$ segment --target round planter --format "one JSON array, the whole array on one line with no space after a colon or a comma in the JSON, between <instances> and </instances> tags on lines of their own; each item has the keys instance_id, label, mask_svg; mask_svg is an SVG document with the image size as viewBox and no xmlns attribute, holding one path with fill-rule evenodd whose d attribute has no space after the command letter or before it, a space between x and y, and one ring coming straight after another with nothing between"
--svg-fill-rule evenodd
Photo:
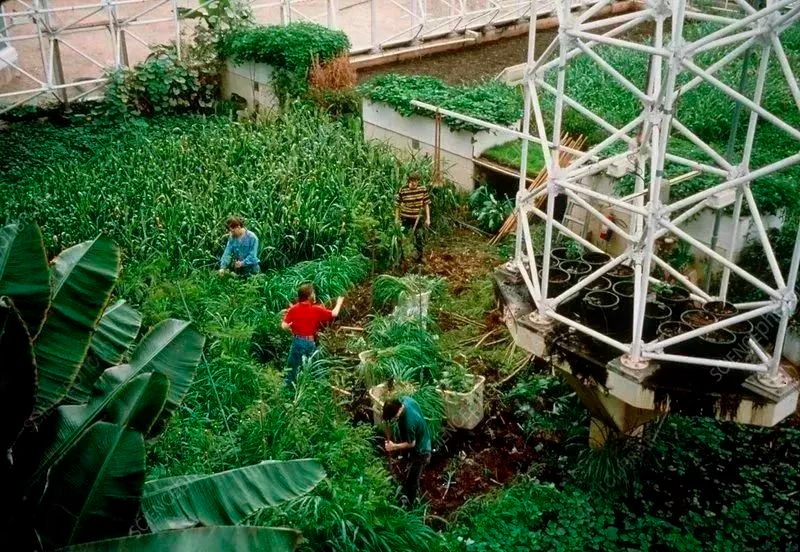
<instances>
[{"instance_id":1,"label":"round planter","mask_svg":"<svg viewBox=\"0 0 800 552\"><path fill-rule=\"evenodd\" d=\"M611 291L612 285L611 281L605 277L600 277L587 284L584 288L585 293L592 291Z\"/></svg>"},{"instance_id":2,"label":"round planter","mask_svg":"<svg viewBox=\"0 0 800 552\"><path fill-rule=\"evenodd\" d=\"M605 334L612 333L616 328L619 315L619 307L620 299L614 294L607 291L593 291L587 293L583 298L581 303L586 324L589 327Z\"/></svg>"},{"instance_id":3,"label":"round planter","mask_svg":"<svg viewBox=\"0 0 800 552\"><path fill-rule=\"evenodd\" d=\"M672 310L672 320L680 320L680 317L685 310L689 307L690 297L689 291L680 286L673 286L657 293L657 301L663 303Z\"/></svg>"},{"instance_id":4,"label":"round planter","mask_svg":"<svg viewBox=\"0 0 800 552\"><path fill-rule=\"evenodd\" d=\"M558 268L550 268L548 276L548 297L555 297L568 289L570 284L570 274ZM542 277L542 273L540 270L540 278Z\"/></svg>"},{"instance_id":5,"label":"round planter","mask_svg":"<svg viewBox=\"0 0 800 552\"><path fill-rule=\"evenodd\" d=\"M559 264L559 268L570 274L570 278L573 283L575 283L580 280L592 271L592 268L589 264L579 260L569 260L567 261L563 261Z\"/></svg>"},{"instance_id":6,"label":"round planter","mask_svg":"<svg viewBox=\"0 0 800 552\"><path fill-rule=\"evenodd\" d=\"M586 263L590 265L595 269L611 261L611 256L605 253L601 252L587 252L582 255L581 260Z\"/></svg>"},{"instance_id":7,"label":"round planter","mask_svg":"<svg viewBox=\"0 0 800 552\"><path fill-rule=\"evenodd\" d=\"M725 329L733 333L736 337L736 343L731 353L733 361L745 361L750 355L750 349L748 341L752 334L754 326L751 321L746 320L727 327Z\"/></svg>"},{"instance_id":8,"label":"round planter","mask_svg":"<svg viewBox=\"0 0 800 552\"><path fill-rule=\"evenodd\" d=\"M608 271L605 275L607 277L612 281L612 283L623 281L629 281L633 279L635 273L633 268L629 266L620 264Z\"/></svg>"},{"instance_id":9,"label":"round planter","mask_svg":"<svg viewBox=\"0 0 800 552\"><path fill-rule=\"evenodd\" d=\"M657 338L661 341L687 332L693 330L689 325L679 321L665 321L660 324L657 329ZM684 355L690 352L690 344L691 340L664 347L664 354Z\"/></svg>"},{"instance_id":10,"label":"round planter","mask_svg":"<svg viewBox=\"0 0 800 552\"><path fill-rule=\"evenodd\" d=\"M704 304L702 308L703 310L712 314L718 319L722 319L729 318L739 313L738 310L733 304L723 301L711 301Z\"/></svg>"},{"instance_id":11,"label":"round planter","mask_svg":"<svg viewBox=\"0 0 800 552\"><path fill-rule=\"evenodd\" d=\"M698 341L700 348L698 352L698 356L715 359L723 359L730 353L736 342L736 336L731 332L725 329L719 329L707 334L699 336Z\"/></svg>"},{"instance_id":12,"label":"round planter","mask_svg":"<svg viewBox=\"0 0 800 552\"><path fill-rule=\"evenodd\" d=\"M716 317L712 314L702 310L693 309L691 310L687 310L682 313L680 317L681 321L693 328L701 328L717 321Z\"/></svg>"},{"instance_id":13,"label":"round planter","mask_svg":"<svg viewBox=\"0 0 800 552\"><path fill-rule=\"evenodd\" d=\"M551 257L555 257L559 262L564 261L573 260L568 254L568 249L561 247L551 248Z\"/></svg>"},{"instance_id":14,"label":"round planter","mask_svg":"<svg viewBox=\"0 0 800 552\"><path fill-rule=\"evenodd\" d=\"M612 291L619 299L619 321L618 326L620 339L626 342L630 342L632 338L633 303L634 291L634 282L630 280L622 280L612 284Z\"/></svg>"},{"instance_id":15,"label":"round planter","mask_svg":"<svg viewBox=\"0 0 800 552\"><path fill-rule=\"evenodd\" d=\"M648 302L645 307L644 322L642 336L644 341L652 341L656 336L659 325L671 319L671 311L668 306L658 302Z\"/></svg>"},{"instance_id":16,"label":"round planter","mask_svg":"<svg viewBox=\"0 0 800 552\"><path fill-rule=\"evenodd\" d=\"M470 391L463 393L442 389L438 389L443 405L443 411L449 425L454 428L471 430L475 428L484 417L484 396L485 376L473 376L475 384Z\"/></svg>"},{"instance_id":17,"label":"round planter","mask_svg":"<svg viewBox=\"0 0 800 552\"><path fill-rule=\"evenodd\" d=\"M537 270L541 270L543 266L544 256L538 253L535 257L536 266ZM550 263L551 268L559 266L560 260L551 254Z\"/></svg>"}]
</instances>

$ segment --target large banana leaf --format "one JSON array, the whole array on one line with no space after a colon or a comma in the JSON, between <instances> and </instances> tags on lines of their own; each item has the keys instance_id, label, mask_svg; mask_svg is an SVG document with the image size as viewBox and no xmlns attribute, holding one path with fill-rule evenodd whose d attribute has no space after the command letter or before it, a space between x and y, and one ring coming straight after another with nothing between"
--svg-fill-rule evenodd
<instances>
[{"instance_id":1,"label":"large banana leaf","mask_svg":"<svg viewBox=\"0 0 800 552\"><path fill-rule=\"evenodd\" d=\"M55 413L55 431L54 436L41 456L38 466L30 479L32 484L45 476L49 469L68 453L102 415L103 419L144 433L148 432L161 413L165 404L170 382L163 374L153 373L137 373L131 365L121 365L106 370L98 381L97 392L86 405L61 405Z\"/></svg>"},{"instance_id":2,"label":"large banana leaf","mask_svg":"<svg viewBox=\"0 0 800 552\"><path fill-rule=\"evenodd\" d=\"M324 470L315 459L284 461L265 461L258 464L210 475L193 475L172 477L151 481L145 485L142 508L150 528L154 531L191 527L199 525L235 525L259 510L305 494L316 486L325 476Z\"/></svg>"},{"instance_id":3,"label":"large banana leaf","mask_svg":"<svg viewBox=\"0 0 800 552\"><path fill-rule=\"evenodd\" d=\"M119 300L105 310L99 322L91 339L90 346L92 351L102 362L90 356L86 358L73 385L68 392L69 399L76 403L82 403L87 401L91 395L93 386L107 366L119 364L132 345L141 327L142 317L140 313L131 307L123 300Z\"/></svg>"},{"instance_id":4,"label":"large banana leaf","mask_svg":"<svg viewBox=\"0 0 800 552\"><path fill-rule=\"evenodd\" d=\"M142 315L123 300L119 300L105 310L96 329L91 341L91 349L99 357L110 365L119 364L132 345L141 327Z\"/></svg>"},{"instance_id":5,"label":"large banana leaf","mask_svg":"<svg viewBox=\"0 0 800 552\"><path fill-rule=\"evenodd\" d=\"M37 522L37 528L47 549L125 534L134 522L144 482L145 458L144 440L141 433L116 424L104 422L96 422L49 473L47 490L43 498Z\"/></svg>"},{"instance_id":6,"label":"large banana leaf","mask_svg":"<svg viewBox=\"0 0 800 552\"><path fill-rule=\"evenodd\" d=\"M118 249L109 238L101 236L93 240L79 244L64 251L56 258L53 273L53 292L47 316L35 343L35 353L39 374L39 388L34 414L40 416L51 410L67 393L84 361L93 330L109 298L117 277L120 259Z\"/></svg>"},{"instance_id":7,"label":"large banana leaf","mask_svg":"<svg viewBox=\"0 0 800 552\"><path fill-rule=\"evenodd\" d=\"M298 531L285 528L261 527L240 527L214 527L177 530L94 542L63 548L61 552L203 552L210 551L233 552L292 552L299 542L301 535Z\"/></svg>"},{"instance_id":8,"label":"large banana leaf","mask_svg":"<svg viewBox=\"0 0 800 552\"><path fill-rule=\"evenodd\" d=\"M31 342L24 323L20 315L8 300L0 299L0 421L0 454L5 454L19 435L25 422L32 415L36 392L36 373Z\"/></svg>"},{"instance_id":9,"label":"large banana leaf","mask_svg":"<svg viewBox=\"0 0 800 552\"><path fill-rule=\"evenodd\" d=\"M13 224L0 228L0 296L8 296L12 298L16 307L20 312L31 336L35 336L39 330L50 300L50 273L39 227L34 224Z\"/></svg>"},{"instance_id":10,"label":"large banana leaf","mask_svg":"<svg viewBox=\"0 0 800 552\"><path fill-rule=\"evenodd\" d=\"M205 338L193 328L190 322L173 319L168 319L155 326L152 331L145 336L134 351L130 363L138 371L154 371L166 375L170 381L170 389L164 411L169 414L179 405L190 386L202 353Z\"/></svg>"},{"instance_id":11,"label":"large banana leaf","mask_svg":"<svg viewBox=\"0 0 800 552\"><path fill-rule=\"evenodd\" d=\"M134 352L131 363L106 369L96 383L92 399L85 405L60 407L57 412L55 436L50 442L31 478L32 484L42 479L47 472L101 415L117 397L122 390L139 375L154 372L164 375L169 379L167 401L172 397L176 404L183 397L191 382L202 352L204 338L187 322L170 319L157 325L148 333ZM170 405L166 402L161 413L169 412ZM178 394L172 392L176 384L182 391Z\"/></svg>"}]
</instances>

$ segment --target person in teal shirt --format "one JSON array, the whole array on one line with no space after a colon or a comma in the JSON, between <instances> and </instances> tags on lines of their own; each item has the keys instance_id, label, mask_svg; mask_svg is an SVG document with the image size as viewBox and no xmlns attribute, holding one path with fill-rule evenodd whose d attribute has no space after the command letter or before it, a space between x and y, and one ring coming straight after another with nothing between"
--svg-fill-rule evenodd
<instances>
[{"instance_id":1,"label":"person in teal shirt","mask_svg":"<svg viewBox=\"0 0 800 552\"><path fill-rule=\"evenodd\" d=\"M430 430L418 404L410 397L403 397L399 399L389 399L383 406L383 418L386 423L397 420L400 442L394 442L388 438L388 431L385 446L387 453L405 450L410 450L410 463L406 480L403 486L403 491L409 507L413 507L419 489L421 476L424 469L430 462L432 449L431 444Z\"/></svg>"},{"instance_id":2,"label":"person in teal shirt","mask_svg":"<svg viewBox=\"0 0 800 552\"><path fill-rule=\"evenodd\" d=\"M223 275L226 269L232 268L234 272L245 276L260 273L258 254L259 242L257 236L251 231L246 229L243 221L240 217L232 216L226 220L226 226L229 232L229 236L226 247L220 261L219 274Z\"/></svg>"}]
</instances>

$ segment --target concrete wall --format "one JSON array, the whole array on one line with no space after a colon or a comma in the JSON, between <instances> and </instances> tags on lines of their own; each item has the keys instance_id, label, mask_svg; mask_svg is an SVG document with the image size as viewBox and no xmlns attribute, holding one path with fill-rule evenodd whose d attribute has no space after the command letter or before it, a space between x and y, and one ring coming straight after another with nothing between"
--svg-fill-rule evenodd
<instances>
[{"instance_id":1,"label":"concrete wall","mask_svg":"<svg viewBox=\"0 0 800 552\"><path fill-rule=\"evenodd\" d=\"M237 65L228 61L222 75L221 94L224 99L230 99L234 94L244 99L247 103L247 112L268 111L279 108L279 101L275 92L273 81L273 68L269 65L261 63L248 63Z\"/></svg>"},{"instance_id":2,"label":"concrete wall","mask_svg":"<svg viewBox=\"0 0 800 552\"><path fill-rule=\"evenodd\" d=\"M422 154L434 156L435 133L435 119L417 115L403 116L387 104L363 99L363 125L365 137L385 142L394 147L401 154L409 156ZM440 150L443 170L448 178L461 190L469 192L474 189L474 167L473 159L491 147L508 141L512 138L504 133L493 131L482 131L474 133L462 130L453 130L443 122L441 129Z\"/></svg>"},{"instance_id":3,"label":"concrete wall","mask_svg":"<svg viewBox=\"0 0 800 552\"><path fill-rule=\"evenodd\" d=\"M10 65L18 63L18 55L16 49L0 41L0 85L6 84L13 79L15 69Z\"/></svg>"}]
</instances>

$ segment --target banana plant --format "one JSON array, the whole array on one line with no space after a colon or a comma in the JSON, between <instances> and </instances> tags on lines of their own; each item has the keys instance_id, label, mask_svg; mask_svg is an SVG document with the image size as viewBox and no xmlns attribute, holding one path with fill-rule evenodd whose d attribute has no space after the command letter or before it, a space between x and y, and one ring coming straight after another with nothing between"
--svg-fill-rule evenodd
<instances>
[{"instance_id":1,"label":"banana plant","mask_svg":"<svg viewBox=\"0 0 800 552\"><path fill-rule=\"evenodd\" d=\"M141 326L141 315L121 301L108 305L119 270L119 249L104 235L65 250L48 264L38 226L15 224L0 229L0 383L0 449L6 453L0 461L0 485L3 489L0 536L27 549L51 549L79 545L91 547L91 541L127 536L141 509L153 534L134 537L125 547L134 550L209 548L191 545L206 537L211 542L269 543L273 550L293 550L299 537L296 531L274 528L227 527L202 532L196 526L241 524L249 514L308 492L326 475L317 461L267 462L214 475L188 476L145 482L145 437L152 438L164 427L163 421L179 406L191 384L202 353L204 339L189 322L171 319L158 323L133 347ZM186 544L172 546L182 535L174 529L186 530Z\"/></svg>"}]
</instances>

